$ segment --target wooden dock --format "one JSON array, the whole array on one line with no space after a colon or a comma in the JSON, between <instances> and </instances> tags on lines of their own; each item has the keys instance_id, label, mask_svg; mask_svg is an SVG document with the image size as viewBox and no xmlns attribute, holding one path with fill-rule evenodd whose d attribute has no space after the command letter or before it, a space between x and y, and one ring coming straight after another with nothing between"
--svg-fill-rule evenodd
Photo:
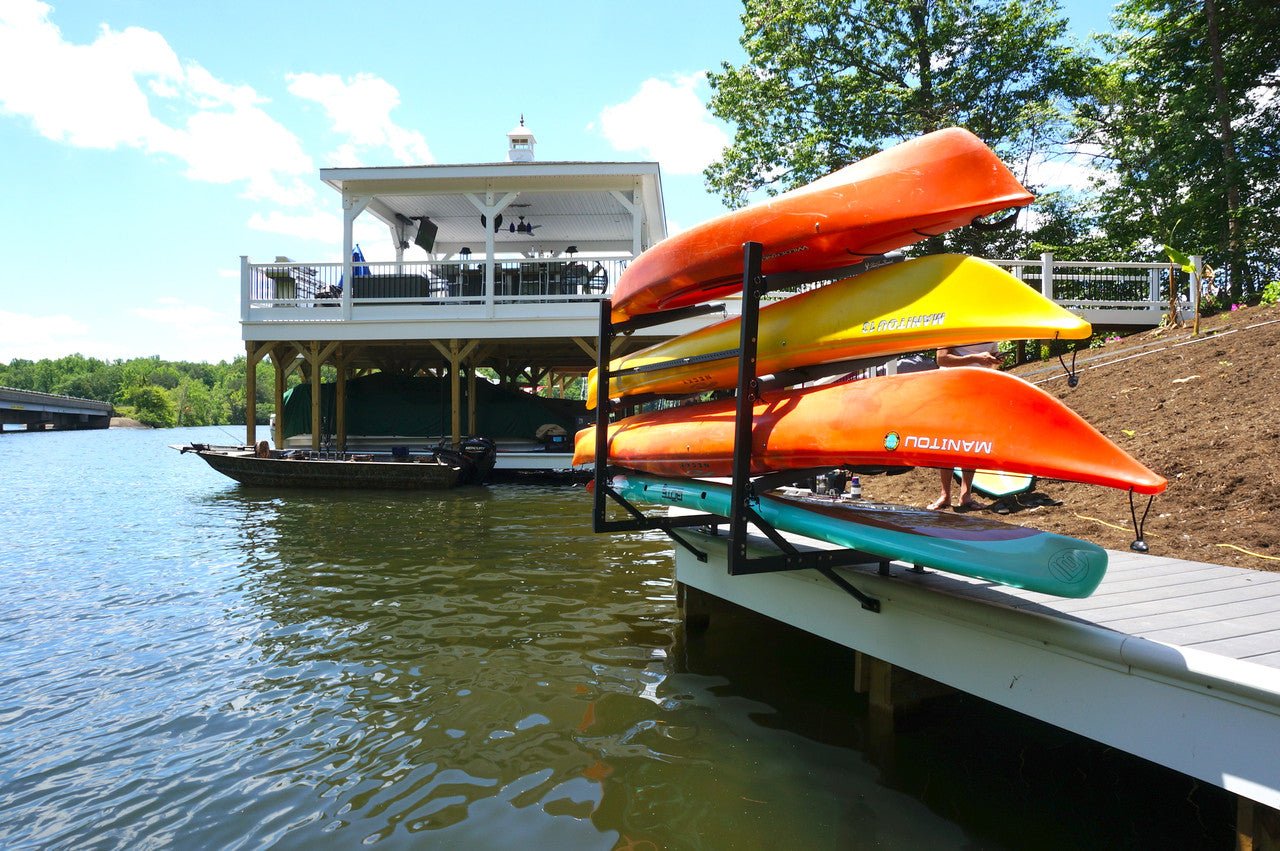
<instances>
[{"instance_id":1,"label":"wooden dock","mask_svg":"<svg viewBox=\"0 0 1280 851\"><path fill-rule=\"evenodd\" d=\"M1069 730L1213 784L1239 795L1241 841L1250 840L1255 810L1270 824L1280 806L1280 574L1111 550L1109 573L1092 597L1069 601L892 562L887 577L874 565L837 569L854 586L880 600L882 612L873 614L814 570L731 576L726 571L726 537L684 532L710 558L704 563L676 546L676 576L683 598L705 592L857 650L861 654Z\"/></svg>"}]
</instances>

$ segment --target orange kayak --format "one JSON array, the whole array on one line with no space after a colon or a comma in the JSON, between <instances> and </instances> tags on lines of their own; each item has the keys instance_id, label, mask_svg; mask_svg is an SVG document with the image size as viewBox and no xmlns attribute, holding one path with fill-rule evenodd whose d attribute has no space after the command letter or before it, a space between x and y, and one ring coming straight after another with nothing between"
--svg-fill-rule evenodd
<instances>
[{"instance_id":1,"label":"orange kayak","mask_svg":"<svg viewBox=\"0 0 1280 851\"><path fill-rule=\"evenodd\" d=\"M1031 203L1033 197L984 143L966 129L952 128L919 137L866 158L803 187L719 217L665 239L636 258L618 279L612 302L614 322L640 315L699 303L741 290L743 243L751 239L764 245L762 271L767 274L840 268L971 223L976 217Z\"/></svg>"},{"instance_id":2,"label":"orange kayak","mask_svg":"<svg viewBox=\"0 0 1280 851\"><path fill-rule=\"evenodd\" d=\"M754 406L752 474L816 467L859 466L901 466L981 468L1087 483L1150 494L1162 492L1168 484L1052 396L1018 378L994 370L957 368L876 378L770 394ZM735 402L730 399L633 416L609 425L609 461L613 465L666 476L707 477L732 475ZM595 429L589 427L577 433L574 464L594 461Z\"/></svg>"}]
</instances>

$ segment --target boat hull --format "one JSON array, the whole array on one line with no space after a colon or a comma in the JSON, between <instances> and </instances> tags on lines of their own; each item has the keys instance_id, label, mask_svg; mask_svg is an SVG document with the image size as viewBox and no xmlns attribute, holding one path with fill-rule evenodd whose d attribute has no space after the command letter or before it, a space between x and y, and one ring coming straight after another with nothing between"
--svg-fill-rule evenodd
<instances>
[{"instance_id":1,"label":"boat hull","mask_svg":"<svg viewBox=\"0 0 1280 851\"><path fill-rule=\"evenodd\" d=\"M899 560L1041 593L1074 598L1090 596L1104 577L1109 560L1105 550L1089 542L980 517L889 504L809 496L790 496L771 491L752 501L752 507L763 519L777 529L893 560ZM614 490L630 501L669 505L728 516L731 503L731 486L699 480L675 480L629 474L612 478Z\"/></svg>"},{"instance_id":2,"label":"boat hull","mask_svg":"<svg viewBox=\"0 0 1280 851\"><path fill-rule=\"evenodd\" d=\"M775 302L760 309L756 374L776 374L787 370L853 359L879 357L927 349L1009 339L1081 339L1090 336L1090 323L1067 311L1005 271L981 259L956 255L934 255L883 267ZM673 394L694 393L736 386L741 322L735 317L611 361L610 398L622 398L643 393ZM595 407L597 371L593 369L588 378L587 405ZM676 366L661 367L677 359L696 359Z\"/></svg>"},{"instance_id":3,"label":"boat hull","mask_svg":"<svg viewBox=\"0 0 1280 851\"><path fill-rule=\"evenodd\" d=\"M416 457L401 459L356 454L338 458L310 457L316 453L293 451L273 451L265 458L243 447L215 447L198 444L178 449L196 454L215 470L244 485L257 487L331 489L389 489L400 490L445 489L465 484L480 484L492 468L492 457L471 459L457 452L443 450Z\"/></svg>"},{"instance_id":4,"label":"boat hull","mask_svg":"<svg viewBox=\"0 0 1280 851\"><path fill-rule=\"evenodd\" d=\"M619 278L611 305L615 323L640 315L699 303L739 291L742 283L742 244L749 239L764 245L762 271L767 274L840 268L971 223L974 219L1000 210L1027 205L1034 199L987 146L965 129L951 128L913 139L853 164L808 185L717 218L663 240L640 255Z\"/></svg>"},{"instance_id":5,"label":"boat hull","mask_svg":"<svg viewBox=\"0 0 1280 851\"><path fill-rule=\"evenodd\" d=\"M994 370L966 367L876 378L767 394L753 409L751 474L822 467L867 466L990 469L1081 482L1151 494L1162 492L1167 483L1053 397L1023 380ZM629 417L609 425L607 449L609 464L664 476L711 477L732 475L736 412L735 399L690 405ZM585 428L576 435L575 464L594 460L595 429Z\"/></svg>"}]
</instances>

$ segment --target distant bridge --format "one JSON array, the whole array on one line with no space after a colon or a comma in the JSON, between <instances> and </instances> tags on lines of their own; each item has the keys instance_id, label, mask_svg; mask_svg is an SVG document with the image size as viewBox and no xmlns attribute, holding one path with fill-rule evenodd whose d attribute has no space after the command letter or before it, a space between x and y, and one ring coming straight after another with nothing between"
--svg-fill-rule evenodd
<instances>
[{"instance_id":1,"label":"distant bridge","mask_svg":"<svg viewBox=\"0 0 1280 851\"><path fill-rule=\"evenodd\" d=\"M50 394L5 387L0 387L0 428L14 424L23 425L27 431L52 430L100 429L108 428L113 409L111 403L54 394Z\"/></svg>"}]
</instances>

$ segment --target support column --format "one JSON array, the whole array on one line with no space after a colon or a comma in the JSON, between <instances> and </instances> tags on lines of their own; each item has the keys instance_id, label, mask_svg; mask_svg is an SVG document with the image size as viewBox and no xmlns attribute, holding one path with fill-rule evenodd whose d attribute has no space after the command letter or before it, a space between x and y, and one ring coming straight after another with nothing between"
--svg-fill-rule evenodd
<instances>
[{"instance_id":1,"label":"support column","mask_svg":"<svg viewBox=\"0 0 1280 851\"><path fill-rule=\"evenodd\" d=\"M261 352L255 342L246 341L246 371L245 382L246 404L246 445L251 446L256 445L256 394L257 389L256 372L256 367L261 357Z\"/></svg>"},{"instance_id":2,"label":"support column","mask_svg":"<svg viewBox=\"0 0 1280 851\"><path fill-rule=\"evenodd\" d=\"M936 681L861 652L855 652L854 692L869 695L869 709L874 721L882 721L892 730L897 712L912 711L928 700L954 693L954 689Z\"/></svg>"},{"instance_id":3,"label":"support column","mask_svg":"<svg viewBox=\"0 0 1280 851\"><path fill-rule=\"evenodd\" d=\"M282 360L281 352L288 348L282 344L272 348L271 357L274 367L274 389L275 423L273 433L273 440L276 449L283 449L284 445L283 431L284 427L284 394L286 379L286 368Z\"/></svg>"},{"instance_id":4,"label":"support column","mask_svg":"<svg viewBox=\"0 0 1280 851\"><path fill-rule=\"evenodd\" d=\"M677 608L687 632L703 632L709 627L712 604L711 595L701 590L677 581L676 586Z\"/></svg>"},{"instance_id":5,"label":"support column","mask_svg":"<svg viewBox=\"0 0 1280 851\"><path fill-rule=\"evenodd\" d=\"M347 439L346 402L348 360L349 356L345 350L339 350L336 359L337 373L335 389L335 411L336 421L335 425L336 447L339 452L345 452Z\"/></svg>"},{"instance_id":6,"label":"support column","mask_svg":"<svg viewBox=\"0 0 1280 851\"><path fill-rule=\"evenodd\" d=\"M343 287L341 299L341 319L346 320L352 319L352 300L354 271L352 261L352 255L354 248L353 225L355 219L361 214L371 201L371 197L349 196L344 195L343 200L344 222L343 245Z\"/></svg>"},{"instance_id":7,"label":"support column","mask_svg":"<svg viewBox=\"0 0 1280 851\"><path fill-rule=\"evenodd\" d=\"M321 391L320 346L319 341L312 341L308 347L308 357L310 374L311 402L311 443L312 449L318 451L321 447Z\"/></svg>"},{"instance_id":8,"label":"support column","mask_svg":"<svg viewBox=\"0 0 1280 851\"><path fill-rule=\"evenodd\" d=\"M452 445L455 449L459 447L461 442L461 358L459 354L459 344L457 340L450 340L449 344L450 354L451 408L451 439Z\"/></svg>"},{"instance_id":9,"label":"support column","mask_svg":"<svg viewBox=\"0 0 1280 851\"><path fill-rule=\"evenodd\" d=\"M1280 851L1280 812L1264 805L1243 797L1238 797L1237 816L1237 839L1236 848L1240 851Z\"/></svg>"},{"instance_id":10,"label":"support column","mask_svg":"<svg viewBox=\"0 0 1280 851\"><path fill-rule=\"evenodd\" d=\"M474 436L477 432L477 424L476 371L474 363L470 363L467 370L468 384L467 425L467 433Z\"/></svg>"},{"instance_id":11,"label":"support column","mask_svg":"<svg viewBox=\"0 0 1280 851\"><path fill-rule=\"evenodd\" d=\"M432 344L449 362L451 385L451 438L455 448L461 445L461 367L466 360L476 349L479 341L473 340L463 346L456 338L448 341L447 348L438 341L432 340Z\"/></svg>"}]
</instances>

